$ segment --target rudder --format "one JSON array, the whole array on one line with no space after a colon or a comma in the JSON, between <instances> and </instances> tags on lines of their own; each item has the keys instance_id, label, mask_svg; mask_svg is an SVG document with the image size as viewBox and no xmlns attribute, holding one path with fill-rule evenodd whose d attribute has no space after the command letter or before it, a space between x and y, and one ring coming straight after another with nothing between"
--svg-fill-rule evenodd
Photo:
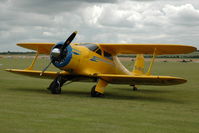
<instances>
[{"instance_id":1,"label":"rudder","mask_svg":"<svg viewBox=\"0 0 199 133\"><path fill-rule=\"evenodd\" d=\"M143 75L144 73L144 58L143 54L138 54L137 53L135 62L134 67L132 73L135 75Z\"/></svg>"}]
</instances>

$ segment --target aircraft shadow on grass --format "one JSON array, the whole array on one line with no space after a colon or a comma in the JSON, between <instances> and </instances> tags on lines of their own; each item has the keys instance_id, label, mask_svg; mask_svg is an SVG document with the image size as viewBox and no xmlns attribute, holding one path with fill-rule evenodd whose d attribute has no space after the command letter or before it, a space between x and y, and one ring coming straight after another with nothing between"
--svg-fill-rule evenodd
<instances>
[{"instance_id":1,"label":"aircraft shadow on grass","mask_svg":"<svg viewBox=\"0 0 199 133\"><path fill-rule=\"evenodd\" d=\"M172 91L168 90L162 90L164 89L157 90L143 89L138 90L136 91L132 91L134 90L128 87L125 88L125 87L120 88L122 87L118 88L115 87L111 89L116 90L118 90L132 92L133 93L134 92L147 93L145 94L149 93L147 94L153 93L151 94L155 93L153 94L158 93L169 93Z\"/></svg>"},{"instance_id":2,"label":"aircraft shadow on grass","mask_svg":"<svg viewBox=\"0 0 199 133\"><path fill-rule=\"evenodd\" d=\"M124 94L112 92L111 93L107 92L105 96L103 98L99 98L97 99L114 100L128 100L145 101L154 102L171 103L182 104L185 102L175 99L167 98L166 96L162 97L158 96L157 94L165 93L169 93L172 91L160 90L144 90L132 91L131 89L127 88L123 88L123 90L130 91L132 92L127 95L128 94ZM94 98L90 97L90 93L85 91L67 90L64 91L62 91L62 94L56 96L68 96L77 97L86 98L86 100L89 96L91 99L91 100ZM28 88L10 88L9 90L15 91L28 92L40 94L50 94L50 92L44 89ZM154 96L150 96L153 94L154 94ZM136 95L133 95L134 94Z\"/></svg>"}]
</instances>

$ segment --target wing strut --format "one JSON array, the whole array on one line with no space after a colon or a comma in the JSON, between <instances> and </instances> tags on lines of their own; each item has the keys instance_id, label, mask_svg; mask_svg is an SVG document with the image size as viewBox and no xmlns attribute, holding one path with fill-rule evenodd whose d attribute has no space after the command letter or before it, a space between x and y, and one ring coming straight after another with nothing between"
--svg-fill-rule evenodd
<instances>
[{"instance_id":1,"label":"wing strut","mask_svg":"<svg viewBox=\"0 0 199 133\"><path fill-rule=\"evenodd\" d=\"M32 70L34 66L39 54L39 50L37 50L35 57L33 60L31 65L24 70Z\"/></svg>"},{"instance_id":2,"label":"wing strut","mask_svg":"<svg viewBox=\"0 0 199 133\"><path fill-rule=\"evenodd\" d=\"M153 57L152 57L150 65L146 74L147 75L151 75L151 70L155 60L156 52L156 48L155 48L153 53Z\"/></svg>"}]
</instances>

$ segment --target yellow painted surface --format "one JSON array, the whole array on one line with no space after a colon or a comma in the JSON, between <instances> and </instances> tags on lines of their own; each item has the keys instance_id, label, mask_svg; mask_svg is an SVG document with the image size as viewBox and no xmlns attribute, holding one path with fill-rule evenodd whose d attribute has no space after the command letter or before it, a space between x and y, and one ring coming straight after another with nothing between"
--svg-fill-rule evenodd
<instances>
[{"instance_id":1,"label":"yellow painted surface","mask_svg":"<svg viewBox=\"0 0 199 133\"><path fill-rule=\"evenodd\" d=\"M146 74L147 75L151 75L152 66L153 66L155 60L156 52L156 47L154 50L153 57L152 57L150 65Z\"/></svg>"},{"instance_id":2,"label":"yellow painted surface","mask_svg":"<svg viewBox=\"0 0 199 133\"><path fill-rule=\"evenodd\" d=\"M34 59L33 60L31 65L27 68L25 69L28 70L32 70L39 55L39 54L38 50L37 52Z\"/></svg>"},{"instance_id":3,"label":"yellow painted surface","mask_svg":"<svg viewBox=\"0 0 199 133\"><path fill-rule=\"evenodd\" d=\"M117 66L116 66L114 61L106 58L105 57L94 52L89 50L89 49L83 46L80 46L72 45L72 48L78 50L80 54L81 55L77 55L73 54L70 63L66 66L60 69L65 70L71 72L72 74L87 75L94 75L102 73L115 74L124 74L123 69ZM97 59L95 60L97 61L92 61L93 58Z\"/></svg>"},{"instance_id":4,"label":"yellow painted surface","mask_svg":"<svg viewBox=\"0 0 199 133\"><path fill-rule=\"evenodd\" d=\"M113 54L152 54L154 53L154 49L156 49L156 55L171 54L184 54L193 52L197 50L195 47L187 45L169 44L99 44L102 49L108 51Z\"/></svg>"},{"instance_id":5,"label":"yellow painted surface","mask_svg":"<svg viewBox=\"0 0 199 133\"><path fill-rule=\"evenodd\" d=\"M133 72L133 75L143 75L144 73L144 58L143 54L137 54L136 57L134 66L133 70L132 74Z\"/></svg>"},{"instance_id":6,"label":"yellow painted surface","mask_svg":"<svg viewBox=\"0 0 199 133\"><path fill-rule=\"evenodd\" d=\"M58 76L59 75L69 75L69 73L65 71L58 72L50 71L45 71L41 77L40 74L42 71L34 70L28 70L14 69L5 69L5 71L12 72L14 73L28 76L42 78L54 78Z\"/></svg>"},{"instance_id":7,"label":"yellow painted surface","mask_svg":"<svg viewBox=\"0 0 199 133\"><path fill-rule=\"evenodd\" d=\"M99 92L103 94L104 92L104 88L109 84L107 82L101 79L99 79L96 86L95 91Z\"/></svg>"},{"instance_id":8,"label":"yellow painted surface","mask_svg":"<svg viewBox=\"0 0 199 133\"><path fill-rule=\"evenodd\" d=\"M153 75L149 76L145 75L140 76L128 75L124 75L108 74L99 74L98 76L102 79L109 82L109 83L118 84L126 84L143 85L172 85L179 84L187 82L186 81L185 79L179 77L165 76L157 76Z\"/></svg>"},{"instance_id":9,"label":"yellow painted surface","mask_svg":"<svg viewBox=\"0 0 199 133\"><path fill-rule=\"evenodd\" d=\"M156 49L156 55L171 54L184 54L193 52L197 50L195 47L187 45L171 44L97 44L103 49L101 50L105 50L113 54L153 54L154 52L155 47ZM37 51L38 47L40 51L40 53L45 54L49 54L51 50L51 48L56 44L54 43L18 43L17 45L22 47L25 48Z\"/></svg>"},{"instance_id":10,"label":"yellow painted surface","mask_svg":"<svg viewBox=\"0 0 199 133\"><path fill-rule=\"evenodd\" d=\"M18 43L17 45L24 48L30 49L35 51L39 51L39 54L48 54L46 55L50 54L50 52L52 48L55 44L56 43Z\"/></svg>"}]
</instances>

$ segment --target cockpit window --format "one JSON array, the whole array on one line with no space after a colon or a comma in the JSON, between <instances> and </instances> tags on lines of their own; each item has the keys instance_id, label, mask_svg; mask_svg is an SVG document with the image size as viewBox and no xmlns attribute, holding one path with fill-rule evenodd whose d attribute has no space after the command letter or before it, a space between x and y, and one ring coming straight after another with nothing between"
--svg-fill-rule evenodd
<instances>
[{"instance_id":1,"label":"cockpit window","mask_svg":"<svg viewBox=\"0 0 199 133\"><path fill-rule=\"evenodd\" d=\"M96 52L97 54L101 55L102 53L101 49L97 49Z\"/></svg>"},{"instance_id":2,"label":"cockpit window","mask_svg":"<svg viewBox=\"0 0 199 133\"><path fill-rule=\"evenodd\" d=\"M88 48L89 50L94 51L99 48L96 44L80 44L77 46L84 46Z\"/></svg>"},{"instance_id":3,"label":"cockpit window","mask_svg":"<svg viewBox=\"0 0 199 133\"><path fill-rule=\"evenodd\" d=\"M113 60L113 59L112 55L105 51L104 52L104 57L109 58L107 59Z\"/></svg>"}]
</instances>

